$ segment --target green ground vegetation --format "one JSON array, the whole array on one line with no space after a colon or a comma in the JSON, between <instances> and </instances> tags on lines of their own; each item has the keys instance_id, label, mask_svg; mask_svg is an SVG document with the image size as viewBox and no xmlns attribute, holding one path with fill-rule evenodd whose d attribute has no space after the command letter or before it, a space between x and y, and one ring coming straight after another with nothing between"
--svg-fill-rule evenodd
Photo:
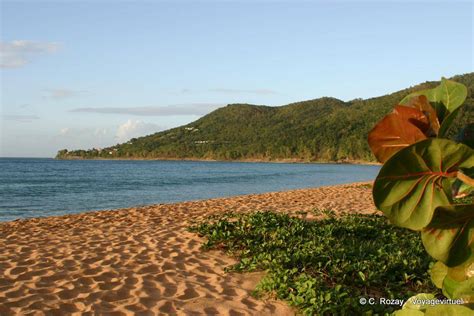
<instances>
[{"instance_id":1,"label":"green ground vegetation","mask_svg":"<svg viewBox=\"0 0 474 316\"><path fill-rule=\"evenodd\" d=\"M220 249L239 259L237 264L226 269L230 271L267 271L266 276L258 285L254 294L261 297L275 297L286 301L303 314L310 315L388 315L402 306L360 304L359 298L381 298L406 300L417 293L433 293L442 298L438 289L432 284L427 271L433 262L424 249L418 233L389 225L385 217L374 215L349 215L337 217L331 212L326 211L324 219L317 221L310 221L297 217L269 212L255 212L247 214L235 214L231 213L215 216L202 223L193 226L189 229L206 238L203 249Z\"/></svg>"},{"instance_id":2,"label":"green ground vegetation","mask_svg":"<svg viewBox=\"0 0 474 316\"><path fill-rule=\"evenodd\" d=\"M436 86L439 82L428 82L394 93L369 99L357 99L345 102L334 98L327 97L276 107L245 104L232 104L218 109L190 124L142 137L132 139L125 143L101 149L79 150L60 150L56 157L60 159L71 159L75 158L88 159L106 158L135 159L204 159L227 160L260 160L267 161L278 160L319 161L375 161L367 143L367 136L372 127L385 115L391 111L394 105L410 92ZM474 72L464 75L456 76L452 79L467 86L469 91L465 105L450 133L451 138L458 134L460 127L474 121Z\"/></svg>"}]
</instances>

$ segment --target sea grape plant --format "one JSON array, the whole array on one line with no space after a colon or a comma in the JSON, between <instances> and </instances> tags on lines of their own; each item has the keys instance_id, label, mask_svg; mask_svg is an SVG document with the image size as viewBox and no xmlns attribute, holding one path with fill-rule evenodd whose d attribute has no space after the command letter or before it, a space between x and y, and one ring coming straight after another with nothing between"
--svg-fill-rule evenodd
<instances>
[{"instance_id":1,"label":"sea grape plant","mask_svg":"<svg viewBox=\"0 0 474 316\"><path fill-rule=\"evenodd\" d=\"M466 306L474 305L474 204L473 199L458 204L455 199L470 194L474 191L474 151L472 147L472 134L463 131L455 141L445 138L467 96L467 90L464 85L444 78L437 87L415 92L408 95L370 131L368 138L369 145L376 158L383 164L373 186L373 196L376 207L384 213L393 224L420 232L425 250L437 261L429 271L434 284L441 289L446 297L453 300L460 299L464 305L424 306L415 306L409 303L400 311L399 315L428 315L440 312L473 313Z\"/></svg>"}]
</instances>

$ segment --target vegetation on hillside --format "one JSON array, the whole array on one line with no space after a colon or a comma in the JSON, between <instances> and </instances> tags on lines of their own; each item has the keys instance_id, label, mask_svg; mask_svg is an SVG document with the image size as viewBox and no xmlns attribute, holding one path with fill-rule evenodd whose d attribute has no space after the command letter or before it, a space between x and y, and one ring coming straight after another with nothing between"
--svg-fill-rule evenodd
<instances>
[{"instance_id":1,"label":"vegetation on hillside","mask_svg":"<svg viewBox=\"0 0 474 316\"><path fill-rule=\"evenodd\" d=\"M93 158L180 159L249 160L264 160L335 161L375 161L366 141L368 132L381 118L392 110L393 105L398 103L404 96L413 91L435 86L439 82L428 82L423 84L391 94L366 100L358 99L346 102L333 98L323 98L276 107L241 104L232 104L214 111L190 124L143 137L132 139L128 142L102 149L59 151L56 157L61 159L80 158L89 159ZM449 135L453 137L458 134L458 129L470 122L474 122L474 72L452 78L468 87L468 96L465 105Z\"/></svg>"},{"instance_id":2,"label":"vegetation on hillside","mask_svg":"<svg viewBox=\"0 0 474 316\"><path fill-rule=\"evenodd\" d=\"M256 296L271 296L285 300L307 315L385 315L401 308L402 302L398 301L399 305L384 304L380 299L392 299L405 300L414 294L422 292L432 293L443 299L441 292L431 283L427 270L433 262L424 249L418 233L392 226L383 216L354 214L336 218L332 212L315 212L319 215L324 214L326 218L319 221L309 221L287 215L268 212L256 212L248 214L220 214L190 229L207 239L203 249L221 249L238 258L239 262L235 265L226 269L230 271L267 271L266 277L260 282L255 292Z\"/></svg>"}]
</instances>

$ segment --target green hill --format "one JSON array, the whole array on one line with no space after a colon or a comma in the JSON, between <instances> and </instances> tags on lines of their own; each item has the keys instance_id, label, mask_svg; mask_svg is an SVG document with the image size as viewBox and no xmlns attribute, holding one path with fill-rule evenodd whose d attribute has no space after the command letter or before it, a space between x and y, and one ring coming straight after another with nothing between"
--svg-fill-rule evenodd
<instances>
[{"instance_id":1,"label":"green hill","mask_svg":"<svg viewBox=\"0 0 474 316\"><path fill-rule=\"evenodd\" d=\"M244 104L231 104L216 110L189 124L150 135L132 139L128 142L103 149L81 150L68 151L64 149L58 152L57 158L62 159L82 158L87 159L101 158L142 159L204 159L227 160L260 160L269 161L282 160L305 161L375 161L367 144L367 134L377 121L392 110L393 106L411 91L435 86L439 82L427 82L417 86L390 94L365 100L359 99L346 102L333 98L323 98L295 103L278 107ZM468 122L474 122L474 72L450 78L468 86L467 104L458 117L456 124L451 130L451 136L456 135L458 129Z\"/></svg>"}]
</instances>

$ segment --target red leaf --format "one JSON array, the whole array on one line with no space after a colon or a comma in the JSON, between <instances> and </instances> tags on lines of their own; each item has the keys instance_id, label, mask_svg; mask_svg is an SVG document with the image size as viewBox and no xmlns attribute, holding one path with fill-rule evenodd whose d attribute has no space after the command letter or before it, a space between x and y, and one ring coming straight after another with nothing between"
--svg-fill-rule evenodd
<instances>
[{"instance_id":1,"label":"red leaf","mask_svg":"<svg viewBox=\"0 0 474 316\"><path fill-rule=\"evenodd\" d=\"M431 105L428 100L426 96L421 95L411 98L410 100L406 105L410 107L414 108L422 112L428 119L429 124L428 128L424 127L419 127L424 133L425 135L430 136L436 136L438 133L440 128L440 124L437 116L436 111Z\"/></svg>"},{"instance_id":2,"label":"red leaf","mask_svg":"<svg viewBox=\"0 0 474 316\"><path fill-rule=\"evenodd\" d=\"M427 138L425 134L430 129L430 124L428 119L425 114L421 111L412 107L397 105L392 112L386 116L369 132L368 141L370 147L377 159L381 162L385 162L394 154L400 150L412 144Z\"/></svg>"}]
</instances>

